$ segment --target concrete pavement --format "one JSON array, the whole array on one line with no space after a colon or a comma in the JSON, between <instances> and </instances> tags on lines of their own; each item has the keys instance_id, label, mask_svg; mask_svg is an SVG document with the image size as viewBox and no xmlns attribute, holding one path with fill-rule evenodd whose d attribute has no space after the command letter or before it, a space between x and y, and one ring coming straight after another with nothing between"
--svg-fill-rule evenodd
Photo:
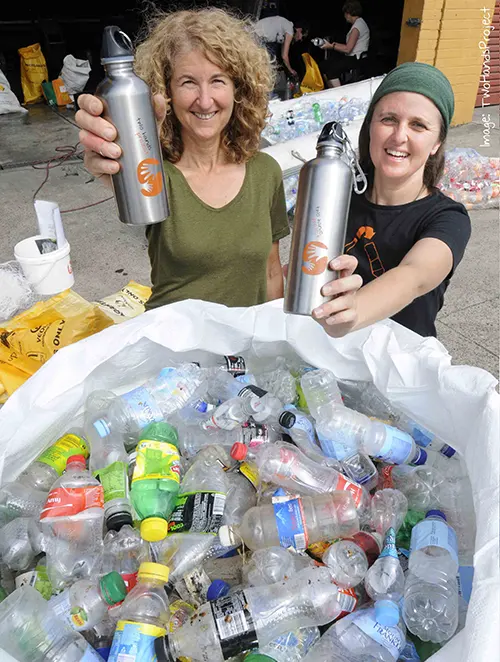
<instances>
[{"instance_id":1,"label":"concrete pavement","mask_svg":"<svg viewBox=\"0 0 500 662\"><path fill-rule=\"evenodd\" d=\"M466 364L481 367L498 376L499 354L499 254L498 209L471 211L472 236L463 260L453 278L445 299L445 304L438 317L438 337L450 353L455 364ZM0 214L1 243L0 248L0 262L11 260L15 243L36 233L36 219L32 200L33 194L45 178L46 170L36 170L25 164L53 157L57 146L77 144L78 129L43 106L34 106L26 123L9 116L0 116L0 199L2 203ZM131 279L149 285L149 263L143 230L126 227L118 221L113 199L102 204L63 216L65 231L71 246L71 255L75 276L75 290L89 301L116 292ZM73 161L50 170L49 178L39 197L57 201L62 211L97 202L111 194L85 171L81 162ZM500 152L500 129L490 129L490 147L484 147L483 111L477 110L472 123L451 129L447 147L470 147L486 155L497 156ZM280 242L283 263L288 261L289 239ZM498 127L498 108L487 110ZM73 113L64 110L63 115L72 121Z\"/></svg>"}]
</instances>

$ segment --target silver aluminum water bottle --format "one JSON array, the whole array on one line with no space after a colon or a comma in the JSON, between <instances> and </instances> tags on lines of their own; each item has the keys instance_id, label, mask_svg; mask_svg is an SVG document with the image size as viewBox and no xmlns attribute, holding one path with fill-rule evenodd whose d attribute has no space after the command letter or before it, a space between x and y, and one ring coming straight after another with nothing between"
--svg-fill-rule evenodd
<instances>
[{"instance_id":1,"label":"silver aluminum water bottle","mask_svg":"<svg viewBox=\"0 0 500 662\"><path fill-rule=\"evenodd\" d=\"M292 241L284 306L284 311L291 314L310 315L315 308L331 299L322 295L321 290L324 285L335 278L336 272L328 269L329 262L343 253L344 248L350 202L353 188L353 175L351 169L342 157L345 150L345 134L339 122L328 122L323 128L317 142L317 156L302 167L299 177Z\"/></svg>"},{"instance_id":2,"label":"silver aluminum water bottle","mask_svg":"<svg viewBox=\"0 0 500 662\"><path fill-rule=\"evenodd\" d=\"M148 225L165 221L169 215L169 210L161 149L152 101L150 87L133 72L134 55L131 40L116 26L107 26L104 31L101 55L101 62L105 69L106 77L97 87L96 94L104 104L104 118L108 120L116 127L117 133L116 143L122 148L122 155L118 160L121 170L111 178L120 220L124 223L132 225Z\"/></svg>"}]
</instances>

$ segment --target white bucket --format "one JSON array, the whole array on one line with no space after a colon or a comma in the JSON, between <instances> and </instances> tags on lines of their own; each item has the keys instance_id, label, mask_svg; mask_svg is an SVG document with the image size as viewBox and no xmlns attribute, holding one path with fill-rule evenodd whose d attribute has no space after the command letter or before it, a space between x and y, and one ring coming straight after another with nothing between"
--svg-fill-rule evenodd
<instances>
[{"instance_id":1,"label":"white bucket","mask_svg":"<svg viewBox=\"0 0 500 662\"><path fill-rule=\"evenodd\" d=\"M70 246L67 242L63 247L47 254L40 254L36 241L42 237L39 235L22 240L14 248L14 256L19 263L27 280L39 295L54 295L72 287L74 279L70 258Z\"/></svg>"}]
</instances>

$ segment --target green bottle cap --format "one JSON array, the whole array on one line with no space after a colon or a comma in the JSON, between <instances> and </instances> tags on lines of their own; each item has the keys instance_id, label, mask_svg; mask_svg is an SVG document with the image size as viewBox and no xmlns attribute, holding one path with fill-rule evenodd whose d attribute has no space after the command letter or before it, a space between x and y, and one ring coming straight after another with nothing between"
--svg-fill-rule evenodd
<instances>
[{"instance_id":1,"label":"green bottle cap","mask_svg":"<svg viewBox=\"0 0 500 662\"><path fill-rule=\"evenodd\" d=\"M145 440L166 442L178 446L178 434L176 428L166 422L155 422L149 424L144 428L141 431L139 438L139 442Z\"/></svg>"},{"instance_id":2,"label":"green bottle cap","mask_svg":"<svg viewBox=\"0 0 500 662\"><path fill-rule=\"evenodd\" d=\"M244 658L244 662L276 662L275 658L272 658L266 655L261 654L257 652L251 652Z\"/></svg>"},{"instance_id":3,"label":"green bottle cap","mask_svg":"<svg viewBox=\"0 0 500 662\"><path fill-rule=\"evenodd\" d=\"M103 576L100 582L101 593L103 598L109 606L123 601L127 594L127 589L124 580L118 572L113 571Z\"/></svg>"}]
</instances>

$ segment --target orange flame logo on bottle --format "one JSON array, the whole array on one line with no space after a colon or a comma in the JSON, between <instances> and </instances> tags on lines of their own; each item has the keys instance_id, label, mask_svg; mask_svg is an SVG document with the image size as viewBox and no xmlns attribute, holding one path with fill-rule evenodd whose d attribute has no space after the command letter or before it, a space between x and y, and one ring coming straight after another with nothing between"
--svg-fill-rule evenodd
<instances>
[{"instance_id":1,"label":"orange flame logo on bottle","mask_svg":"<svg viewBox=\"0 0 500 662\"><path fill-rule=\"evenodd\" d=\"M160 162L154 158L149 158L140 162L137 168L137 177L140 184L142 185L141 192L145 197L152 197L157 195L162 191L163 185L163 180Z\"/></svg>"},{"instance_id":2,"label":"orange flame logo on bottle","mask_svg":"<svg viewBox=\"0 0 500 662\"><path fill-rule=\"evenodd\" d=\"M326 270L328 262L328 256L327 254L328 248L323 242L313 241L305 245L302 257L303 258L302 271L304 274L311 275L320 275Z\"/></svg>"}]
</instances>

